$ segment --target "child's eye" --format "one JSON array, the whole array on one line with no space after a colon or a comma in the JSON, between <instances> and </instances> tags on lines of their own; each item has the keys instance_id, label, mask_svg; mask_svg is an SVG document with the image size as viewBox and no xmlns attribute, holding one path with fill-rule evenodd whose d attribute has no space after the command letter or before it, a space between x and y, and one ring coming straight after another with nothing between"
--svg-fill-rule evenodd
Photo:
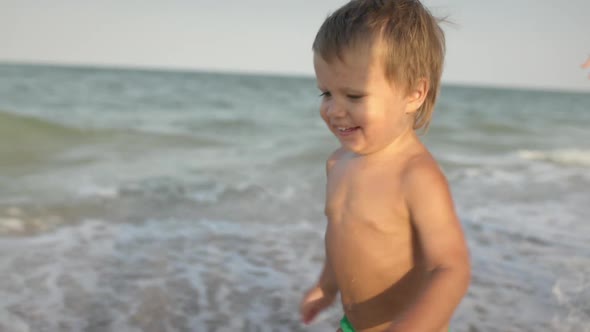
<instances>
[{"instance_id":1,"label":"child's eye","mask_svg":"<svg viewBox=\"0 0 590 332\"><path fill-rule=\"evenodd\" d=\"M323 98L326 98L331 96L331 93L329 92L324 92L319 95L319 96Z\"/></svg>"},{"instance_id":2,"label":"child's eye","mask_svg":"<svg viewBox=\"0 0 590 332\"><path fill-rule=\"evenodd\" d=\"M354 100L358 100L363 98L365 96L361 95L348 95L347 97L350 99Z\"/></svg>"}]
</instances>

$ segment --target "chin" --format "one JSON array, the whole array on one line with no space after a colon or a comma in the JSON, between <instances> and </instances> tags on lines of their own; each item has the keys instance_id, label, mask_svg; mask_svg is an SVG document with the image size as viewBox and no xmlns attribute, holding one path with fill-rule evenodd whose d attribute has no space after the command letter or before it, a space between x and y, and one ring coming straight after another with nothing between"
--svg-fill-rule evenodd
<instances>
[{"instance_id":1,"label":"chin","mask_svg":"<svg viewBox=\"0 0 590 332\"><path fill-rule=\"evenodd\" d=\"M341 142L341 146L346 150L359 155L363 155L367 153L366 152L363 148L356 145L345 142Z\"/></svg>"}]
</instances>

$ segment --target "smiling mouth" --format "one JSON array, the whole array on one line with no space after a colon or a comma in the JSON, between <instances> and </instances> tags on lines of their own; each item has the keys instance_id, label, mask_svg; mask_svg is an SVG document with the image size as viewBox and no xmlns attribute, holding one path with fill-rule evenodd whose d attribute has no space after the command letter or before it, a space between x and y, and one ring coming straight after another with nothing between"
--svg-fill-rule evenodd
<instances>
[{"instance_id":1,"label":"smiling mouth","mask_svg":"<svg viewBox=\"0 0 590 332\"><path fill-rule=\"evenodd\" d=\"M354 131L360 129L360 127L356 126L358 127L337 127L337 129L339 132L346 133Z\"/></svg>"}]
</instances>

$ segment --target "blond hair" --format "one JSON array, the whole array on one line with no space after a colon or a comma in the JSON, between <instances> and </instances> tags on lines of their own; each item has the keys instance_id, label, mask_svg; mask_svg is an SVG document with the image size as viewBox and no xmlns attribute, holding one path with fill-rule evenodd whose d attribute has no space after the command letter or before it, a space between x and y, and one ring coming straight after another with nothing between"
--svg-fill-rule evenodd
<instances>
[{"instance_id":1,"label":"blond hair","mask_svg":"<svg viewBox=\"0 0 590 332\"><path fill-rule=\"evenodd\" d=\"M352 0L330 15L324 22L318 32L313 44L313 51L327 61L331 61L336 57L342 60L344 51L360 43L369 43L369 45L379 42L385 47L384 54L385 75L389 80L403 85L406 91L416 86L420 80L426 79L428 83L428 93L423 103L416 113L413 129L427 128L430 122L438 94L443 67L445 51L445 40L444 33L438 23L444 20L435 18L418 0Z\"/></svg>"}]
</instances>

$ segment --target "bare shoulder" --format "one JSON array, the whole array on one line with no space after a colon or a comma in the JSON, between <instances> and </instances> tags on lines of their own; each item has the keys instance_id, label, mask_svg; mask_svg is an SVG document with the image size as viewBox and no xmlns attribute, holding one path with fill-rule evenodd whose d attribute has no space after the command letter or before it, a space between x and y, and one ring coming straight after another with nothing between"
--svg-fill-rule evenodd
<instances>
[{"instance_id":1,"label":"bare shoulder","mask_svg":"<svg viewBox=\"0 0 590 332\"><path fill-rule=\"evenodd\" d=\"M410 158L407 162L402 173L402 182L404 185L404 192L409 193L419 191L428 191L432 192L433 189L444 190L448 189L448 182L443 172L434 157L425 149Z\"/></svg>"},{"instance_id":2,"label":"bare shoulder","mask_svg":"<svg viewBox=\"0 0 590 332\"><path fill-rule=\"evenodd\" d=\"M326 170L327 174L328 174L334 165L339 160L345 155L346 151L344 148L341 147L332 152L332 153L327 160L326 165Z\"/></svg>"},{"instance_id":3,"label":"bare shoulder","mask_svg":"<svg viewBox=\"0 0 590 332\"><path fill-rule=\"evenodd\" d=\"M402 188L407 207L414 223L422 223L426 222L432 224L441 219L456 219L454 204L449 184L441 168L433 156L425 149L410 158L407 162L402 173Z\"/></svg>"}]
</instances>

